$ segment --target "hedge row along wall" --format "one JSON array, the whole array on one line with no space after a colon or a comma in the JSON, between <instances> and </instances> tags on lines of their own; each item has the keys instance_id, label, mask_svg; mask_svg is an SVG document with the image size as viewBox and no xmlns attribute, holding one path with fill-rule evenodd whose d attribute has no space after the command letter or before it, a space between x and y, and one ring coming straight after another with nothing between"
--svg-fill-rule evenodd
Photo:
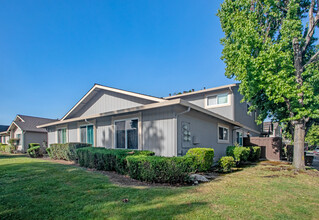
<instances>
[{"instance_id":1,"label":"hedge row along wall","mask_svg":"<svg viewBox=\"0 0 319 220\"><path fill-rule=\"evenodd\" d=\"M71 161L75 161L78 159L77 156L76 150L80 148L87 147L91 147L91 144L83 143L67 143L63 144L51 144L47 151L51 159L59 159Z\"/></svg>"}]
</instances>

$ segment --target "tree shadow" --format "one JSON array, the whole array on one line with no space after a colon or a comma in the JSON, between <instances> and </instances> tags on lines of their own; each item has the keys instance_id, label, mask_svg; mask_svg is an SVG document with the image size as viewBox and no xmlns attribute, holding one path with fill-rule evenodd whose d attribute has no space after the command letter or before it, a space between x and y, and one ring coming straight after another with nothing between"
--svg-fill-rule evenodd
<instances>
[{"instance_id":1,"label":"tree shadow","mask_svg":"<svg viewBox=\"0 0 319 220\"><path fill-rule=\"evenodd\" d=\"M39 160L29 160L17 158L13 156L6 156L16 159L0 166L0 219L93 219L106 219L110 218L123 219L145 219L162 218L166 219L193 211L205 206L206 202L189 202L186 200L178 200L179 195L187 192L188 188L169 188L165 187L143 188L122 187L112 184L107 177L101 174L90 172L77 167L46 162ZM123 202L123 199L128 199L127 203Z\"/></svg>"},{"instance_id":2,"label":"tree shadow","mask_svg":"<svg viewBox=\"0 0 319 220\"><path fill-rule=\"evenodd\" d=\"M28 158L28 156L26 155L20 154L14 155L16 154L4 154L0 153L0 159L4 159L17 158Z\"/></svg>"}]
</instances>

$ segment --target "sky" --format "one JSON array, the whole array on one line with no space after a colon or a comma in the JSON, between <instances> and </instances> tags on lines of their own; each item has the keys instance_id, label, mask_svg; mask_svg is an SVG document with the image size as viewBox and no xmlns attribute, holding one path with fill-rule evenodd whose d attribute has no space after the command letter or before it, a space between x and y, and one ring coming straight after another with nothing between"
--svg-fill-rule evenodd
<instances>
[{"instance_id":1,"label":"sky","mask_svg":"<svg viewBox=\"0 0 319 220\"><path fill-rule=\"evenodd\" d=\"M67 0L27 0L12 0L8 1L0 0L0 91L1 95L0 124L8 125L19 114L51 118L60 118L72 108L95 83L163 98L171 93L193 89L197 90L234 83L233 79L227 79L224 74L225 65L220 58L222 50L220 40L223 36L219 20L216 14L222 0L143 0L93 0Z\"/></svg>"}]
</instances>

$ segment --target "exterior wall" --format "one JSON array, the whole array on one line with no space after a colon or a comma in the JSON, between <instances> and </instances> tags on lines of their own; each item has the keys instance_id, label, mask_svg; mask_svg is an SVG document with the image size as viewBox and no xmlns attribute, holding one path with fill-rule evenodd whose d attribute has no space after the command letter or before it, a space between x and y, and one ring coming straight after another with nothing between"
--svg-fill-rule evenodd
<instances>
[{"instance_id":1,"label":"exterior wall","mask_svg":"<svg viewBox=\"0 0 319 220\"><path fill-rule=\"evenodd\" d=\"M8 144L9 139L9 135L2 135L1 137L0 135L1 139L1 143L4 144Z\"/></svg>"},{"instance_id":2,"label":"exterior wall","mask_svg":"<svg viewBox=\"0 0 319 220\"><path fill-rule=\"evenodd\" d=\"M54 126L47 128L48 134L48 146L50 146L52 144L57 143L57 137L56 139L57 135L56 127Z\"/></svg>"},{"instance_id":3,"label":"exterior wall","mask_svg":"<svg viewBox=\"0 0 319 220\"><path fill-rule=\"evenodd\" d=\"M47 146L48 137L47 139L47 133L33 132L26 132L24 135L24 143L23 150L21 151L26 152L30 143L38 143L42 146L40 147L46 148Z\"/></svg>"},{"instance_id":4,"label":"exterior wall","mask_svg":"<svg viewBox=\"0 0 319 220\"><path fill-rule=\"evenodd\" d=\"M197 105L201 107L228 118L234 120L234 110L232 106L233 106L232 92L227 88L227 89L220 90L216 91L213 91L205 93L196 94L183 97L181 97L182 99L191 103ZM206 106L206 101L207 103L206 97L220 94L224 94L222 93L227 93L229 94L228 98L229 104L224 106L218 106L210 107Z\"/></svg>"},{"instance_id":5,"label":"exterior wall","mask_svg":"<svg viewBox=\"0 0 319 220\"><path fill-rule=\"evenodd\" d=\"M234 87L233 89L234 93L234 101L235 117L235 121L236 121L251 129L255 130L260 132L262 126L257 124L255 121L255 114L253 111L251 116L247 114L247 103L245 102L241 103L241 101L243 97L239 92L238 89L238 87ZM258 136L259 134L255 132L250 132L251 136Z\"/></svg>"},{"instance_id":6,"label":"exterior wall","mask_svg":"<svg viewBox=\"0 0 319 220\"><path fill-rule=\"evenodd\" d=\"M266 158L268 160L272 160L279 161L280 159L282 147L282 138L280 137L251 137L249 138L245 138L244 141L244 145L247 146L260 146L261 148L261 156L262 158Z\"/></svg>"},{"instance_id":7,"label":"exterior wall","mask_svg":"<svg viewBox=\"0 0 319 220\"><path fill-rule=\"evenodd\" d=\"M101 90L94 95L82 108L79 108L66 118L80 117L83 116L87 116L101 113L128 108L132 107L141 106L141 105L153 103L152 101L126 95L113 92Z\"/></svg>"},{"instance_id":8,"label":"exterior wall","mask_svg":"<svg viewBox=\"0 0 319 220\"><path fill-rule=\"evenodd\" d=\"M221 157L226 155L226 149L228 145L233 145L233 126L223 121L203 114L192 110L189 113L183 114L178 117L178 127L177 125L178 132L177 136L178 144L178 155L185 155L188 149L198 147L213 148L215 152L215 162ZM220 124L229 127L229 141L226 143L220 143L218 140L218 125ZM182 126L185 123L189 123L191 135L191 142L187 142L183 141Z\"/></svg>"},{"instance_id":9,"label":"exterior wall","mask_svg":"<svg viewBox=\"0 0 319 220\"><path fill-rule=\"evenodd\" d=\"M156 155L165 156L176 156L176 129L175 110L173 106L168 106L170 107L166 107L150 110L144 111L142 114L143 126L142 124L143 134L143 150L149 150L155 152Z\"/></svg>"},{"instance_id":10,"label":"exterior wall","mask_svg":"<svg viewBox=\"0 0 319 220\"><path fill-rule=\"evenodd\" d=\"M113 144L113 130L111 122L111 117L104 117L96 119L97 129L96 133L97 135L96 141L97 139L97 147L113 148L112 142Z\"/></svg>"},{"instance_id":11,"label":"exterior wall","mask_svg":"<svg viewBox=\"0 0 319 220\"><path fill-rule=\"evenodd\" d=\"M78 127L76 122L74 123L70 123L66 126L67 128L67 142L79 142L78 133Z\"/></svg>"},{"instance_id":12,"label":"exterior wall","mask_svg":"<svg viewBox=\"0 0 319 220\"><path fill-rule=\"evenodd\" d=\"M20 151L24 152L24 146L23 142L24 140L23 133L21 129L17 127L12 133L11 136L13 138L17 138L19 134L20 136L19 144L17 146L17 150Z\"/></svg>"}]
</instances>

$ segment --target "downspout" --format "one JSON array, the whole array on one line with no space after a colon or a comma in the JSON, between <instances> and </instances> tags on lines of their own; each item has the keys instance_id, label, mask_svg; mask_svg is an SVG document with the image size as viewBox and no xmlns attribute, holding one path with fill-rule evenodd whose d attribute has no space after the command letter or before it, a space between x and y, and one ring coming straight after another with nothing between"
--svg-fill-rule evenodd
<instances>
[{"instance_id":1,"label":"downspout","mask_svg":"<svg viewBox=\"0 0 319 220\"><path fill-rule=\"evenodd\" d=\"M178 117L183 114L185 114L189 112L190 112L191 108L192 107L188 107L188 109L182 112L176 114L175 121L176 119L175 128L175 139L176 137L175 143L176 147L175 145L175 156L178 156L178 129L177 131L178 125Z\"/></svg>"}]
</instances>

